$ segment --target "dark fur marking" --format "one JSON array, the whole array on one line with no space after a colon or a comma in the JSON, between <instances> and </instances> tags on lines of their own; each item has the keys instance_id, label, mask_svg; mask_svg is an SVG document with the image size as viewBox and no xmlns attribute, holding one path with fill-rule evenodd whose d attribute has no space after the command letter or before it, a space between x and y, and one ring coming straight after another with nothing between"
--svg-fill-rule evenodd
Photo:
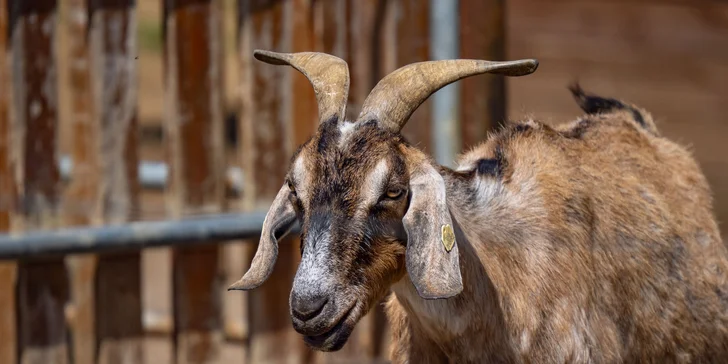
<instances>
[{"instance_id":1,"label":"dark fur marking","mask_svg":"<svg viewBox=\"0 0 728 364\"><path fill-rule=\"evenodd\" d=\"M293 202L296 211L297 217L299 221L303 221L300 219L302 219L304 211L304 207L302 201L297 197L292 196L288 198Z\"/></svg>"},{"instance_id":2,"label":"dark fur marking","mask_svg":"<svg viewBox=\"0 0 728 364\"><path fill-rule=\"evenodd\" d=\"M469 187L466 189L467 193L467 201L468 205L476 205L480 199L480 197L476 189L472 187Z\"/></svg>"},{"instance_id":3,"label":"dark fur marking","mask_svg":"<svg viewBox=\"0 0 728 364\"><path fill-rule=\"evenodd\" d=\"M579 120L578 124L571 129L563 133L564 137L570 138L577 139L582 137L588 131L591 126L595 125L595 121L589 118Z\"/></svg>"},{"instance_id":4,"label":"dark fur marking","mask_svg":"<svg viewBox=\"0 0 728 364\"><path fill-rule=\"evenodd\" d=\"M320 153L324 153L329 147L329 146L332 141L332 139L336 139L338 135L337 136L338 132L333 130L328 130L330 131L323 132L320 134L317 147L317 151Z\"/></svg>"},{"instance_id":5,"label":"dark fur marking","mask_svg":"<svg viewBox=\"0 0 728 364\"><path fill-rule=\"evenodd\" d=\"M480 159L477 163L476 169L478 174L483 175L497 175L498 173L499 165L498 160L494 159Z\"/></svg>"},{"instance_id":6,"label":"dark fur marking","mask_svg":"<svg viewBox=\"0 0 728 364\"><path fill-rule=\"evenodd\" d=\"M647 127L647 126L644 119L642 115L637 109L630 107L633 117L638 124L643 127Z\"/></svg>"},{"instance_id":7,"label":"dark fur marking","mask_svg":"<svg viewBox=\"0 0 728 364\"><path fill-rule=\"evenodd\" d=\"M326 232L329 228L330 220L330 216L326 212L322 211L317 211L312 213L310 217L307 231L308 235L313 236L318 236ZM312 242L315 246L316 243L315 238Z\"/></svg>"},{"instance_id":8,"label":"dark fur marking","mask_svg":"<svg viewBox=\"0 0 728 364\"><path fill-rule=\"evenodd\" d=\"M374 127L378 127L379 121L375 119L371 119L366 121L365 121L361 123L362 126L366 126L368 127L372 126Z\"/></svg>"},{"instance_id":9,"label":"dark fur marking","mask_svg":"<svg viewBox=\"0 0 728 364\"><path fill-rule=\"evenodd\" d=\"M518 124L513 127L513 131L516 133L522 133L530 130L533 128L529 125L525 124Z\"/></svg>"},{"instance_id":10,"label":"dark fur marking","mask_svg":"<svg viewBox=\"0 0 728 364\"><path fill-rule=\"evenodd\" d=\"M317 148L318 152L321 153L325 152L334 141L340 136L340 132L336 125L338 122L338 116L334 116L329 119L323 122L320 126L319 138Z\"/></svg>"},{"instance_id":11,"label":"dark fur marking","mask_svg":"<svg viewBox=\"0 0 728 364\"><path fill-rule=\"evenodd\" d=\"M568 221L578 226L588 226L591 222L592 218L588 216L590 207L588 206L589 202L585 199L577 197L568 197L565 202L565 213L567 221Z\"/></svg>"},{"instance_id":12,"label":"dark fur marking","mask_svg":"<svg viewBox=\"0 0 728 364\"><path fill-rule=\"evenodd\" d=\"M496 175L500 177L506 177L505 173L508 166L504 153L501 143L495 147L495 159L497 162Z\"/></svg>"},{"instance_id":13,"label":"dark fur marking","mask_svg":"<svg viewBox=\"0 0 728 364\"><path fill-rule=\"evenodd\" d=\"M350 146L349 149L353 152L362 152L368 144L369 141L366 135L358 135L354 141Z\"/></svg>"},{"instance_id":14,"label":"dark fur marking","mask_svg":"<svg viewBox=\"0 0 728 364\"><path fill-rule=\"evenodd\" d=\"M615 110L627 110L631 112L635 121L644 128L647 128L644 118L638 110L618 100L611 98L605 98L585 93L578 83L575 83L568 87L581 109L589 114L595 114L611 112Z\"/></svg>"},{"instance_id":15,"label":"dark fur marking","mask_svg":"<svg viewBox=\"0 0 728 364\"><path fill-rule=\"evenodd\" d=\"M407 167L405 162L401 155L397 154L395 154L393 159L393 163L392 170L393 174L398 175L405 175L407 171Z\"/></svg>"}]
</instances>

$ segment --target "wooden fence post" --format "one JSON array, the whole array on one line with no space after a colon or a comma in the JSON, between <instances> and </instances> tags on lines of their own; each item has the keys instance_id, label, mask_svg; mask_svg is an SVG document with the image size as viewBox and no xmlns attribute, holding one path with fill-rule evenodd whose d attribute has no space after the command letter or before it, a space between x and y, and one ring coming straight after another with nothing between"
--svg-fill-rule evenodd
<instances>
[{"instance_id":1,"label":"wooden fence post","mask_svg":"<svg viewBox=\"0 0 728 364\"><path fill-rule=\"evenodd\" d=\"M467 58L500 61L505 60L506 55L505 42L505 0L460 0L460 58ZM485 140L487 132L492 130L506 119L506 77L497 75L483 75L462 80L461 105L462 144L464 148L468 148L481 141Z\"/></svg>"},{"instance_id":2,"label":"wooden fence post","mask_svg":"<svg viewBox=\"0 0 728 364\"><path fill-rule=\"evenodd\" d=\"M429 1L415 0L398 0L398 13L396 31L396 56L397 68L412 63L430 60L430 52L429 39L430 35L429 22L430 16L429 12L430 6ZM402 130L402 134L412 143L426 152L432 152L432 137L431 133L432 127L431 99L428 99L413 113L409 121Z\"/></svg>"},{"instance_id":3,"label":"wooden fence post","mask_svg":"<svg viewBox=\"0 0 728 364\"><path fill-rule=\"evenodd\" d=\"M94 147L95 142L94 123L91 100L93 93L91 85L90 62L87 32L88 22L88 10L85 0L71 0L68 4L66 21L69 34L69 69L70 79L69 88L71 93L70 122L73 128L72 139L72 158L74 165L70 186L64 193L63 208L66 212L63 223L70 225L87 225L97 221L95 199L99 184L97 151ZM73 340L72 354L75 363L94 364L96 355L95 310L96 306L94 280L96 273L97 256L89 255L67 256L71 290L71 301L68 320Z\"/></svg>"},{"instance_id":4,"label":"wooden fence post","mask_svg":"<svg viewBox=\"0 0 728 364\"><path fill-rule=\"evenodd\" d=\"M90 2L86 0L71 0L68 4L68 24L70 46L71 120L73 130L72 157L74 164L70 186L64 197L64 215L67 225L96 225L123 222L134 218L138 210L138 195L136 125L136 47L135 5L133 0L103 0ZM112 363L128 361L137 363L142 361L142 322L140 260L139 251L120 254L91 255L68 257L72 288L72 306L70 321L73 337L73 355L75 363Z\"/></svg>"},{"instance_id":5,"label":"wooden fence post","mask_svg":"<svg viewBox=\"0 0 728 364\"><path fill-rule=\"evenodd\" d=\"M15 170L14 176L19 187L20 219L14 228L27 230L58 227L59 173L56 161L58 112L55 44L56 34L55 30L57 5L55 0L15 0L11 2L10 23L12 50L14 116L12 127L12 163ZM22 261L18 266L19 352L21 363L64 363L69 361L64 307L69 297L66 269L62 258Z\"/></svg>"},{"instance_id":6,"label":"wooden fence post","mask_svg":"<svg viewBox=\"0 0 728 364\"><path fill-rule=\"evenodd\" d=\"M295 70L292 74L292 84L293 94L292 101L293 115L297 115L292 122L293 138L293 144L294 148L304 143L308 138L314 134L318 125L318 111L313 88L307 78ZM292 48L288 51L297 52L314 51L315 49L313 6L317 0L291 0L293 4L292 24L291 28Z\"/></svg>"},{"instance_id":7,"label":"wooden fence post","mask_svg":"<svg viewBox=\"0 0 728 364\"><path fill-rule=\"evenodd\" d=\"M11 85L9 81L9 73L7 61L8 8L7 0L0 0L0 90L5 90L0 93L0 232L8 232L10 228L10 218L15 205L16 198L13 177L14 172L10 163L10 124L9 117L10 93ZM0 338L4 338L0 343L0 363L16 363L17 359L16 300L15 290L16 280L16 270L17 266L15 262L1 262L0 267Z\"/></svg>"},{"instance_id":8,"label":"wooden fence post","mask_svg":"<svg viewBox=\"0 0 728 364\"><path fill-rule=\"evenodd\" d=\"M285 52L292 52L291 35L306 29L292 29L294 1L252 0L239 2L239 47L241 67L241 158L245 176L245 190L243 196L243 207L247 210L268 208L283 183L288 161L293 151L294 124L298 118L294 116L291 81L295 71L287 67L272 66L253 59L253 50L257 48ZM289 315L288 299L297 263L300 258L298 238L289 237L281 241L275 270L264 285L248 293L249 340L248 363L292 363L299 361L304 345L302 339L293 331ZM251 260L257 245L251 243L246 252L246 263ZM302 135L304 129L296 133Z\"/></svg>"},{"instance_id":9,"label":"wooden fence post","mask_svg":"<svg viewBox=\"0 0 728 364\"><path fill-rule=\"evenodd\" d=\"M167 202L171 217L180 217L184 214L197 214L219 212L225 208L224 171L225 167L223 113L223 86L222 82L223 60L222 25L219 0L166 0L164 10L166 104L165 109L165 126L170 180ZM174 306L176 343L176 362L181 363L207 363L220 361L223 336L221 296L225 291L221 274L220 248L216 245L175 249L173 254Z\"/></svg>"}]
</instances>

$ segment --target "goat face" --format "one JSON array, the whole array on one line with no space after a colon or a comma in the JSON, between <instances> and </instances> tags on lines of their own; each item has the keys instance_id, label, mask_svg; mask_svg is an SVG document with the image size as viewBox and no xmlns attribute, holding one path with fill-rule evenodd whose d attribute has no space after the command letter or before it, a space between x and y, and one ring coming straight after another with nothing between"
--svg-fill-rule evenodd
<instances>
[{"instance_id":1,"label":"goat face","mask_svg":"<svg viewBox=\"0 0 728 364\"><path fill-rule=\"evenodd\" d=\"M290 299L291 315L294 327L311 347L327 351L338 350L344 345L356 323L406 272L420 295L426 299L448 298L457 295L463 288L451 217L446 202L444 181L428 158L403 140L399 131L414 110L433 92L445 85L467 76L486 72L517 76L533 72L537 66L536 61L493 62L466 60L426 62L403 67L381 80L364 103L359 118L353 122L343 122L349 80L346 63L335 57L318 53L281 54L256 50L255 57L268 63L291 65L306 75L315 87L322 122L317 132L294 156L285 183L274 200L264 223L261 242L250 269L243 278L229 288L246 290L260 286L271 272L277 253L277 239L298 220L302 227L302 260L295 277Z\"/></svg>"},{"instance_id":2,"label":"goat face","mask_svg":"<svg viewBox=\"0 0 728 364\"><path fill-rule=\"evenodd\" d=\"M400 151L400 137L381 129L374 123L337 127L334 119L322 125L321 131L305 145L295 157L287 177L286 202L292 205L302 228L302 259L295 277L290 298L291 316L295 330L303 334L308 345L325 350L336 350L342 346L359 318L367 312L370 306L382 298L390 285L404 274L404 258L406 246L406 234L402 220L407 211L410 194L407 160Z\"/></svg>"}]
</instances>

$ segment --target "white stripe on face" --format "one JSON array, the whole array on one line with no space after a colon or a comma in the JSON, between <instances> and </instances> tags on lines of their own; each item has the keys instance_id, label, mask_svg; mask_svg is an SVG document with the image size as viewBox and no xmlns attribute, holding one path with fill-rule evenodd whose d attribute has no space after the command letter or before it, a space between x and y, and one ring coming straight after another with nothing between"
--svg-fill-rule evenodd
<instances>
[{"instance_id":1,"label":"white stripe on face","mask_svg":"<svg viewBox=\"0 0 728 364\"><path fill-rule=\"evenodd\" d=\"M299 155L294 162L292 170L292 176L295 182L296 192L301 200L302 201L306 201L307 193L309 186L309 174L306 169L305 159L303 155Z\"/></svg>"},{"instance_id":2,"label":"white stripe on face","mask_svg":"<svg viewBox=\"0 0 728 364\"><path fill-rule=\"evenodd\" d=\"M367 211L367 207L373 205L384 191L385 186L383 185L387 182L387 178L389 174L389 164L387 159L381 159L365 178L361 188L361 196L362 200L361 204L362 210Z\"/></svg>"},{"instance_id":3,"label":"white stripe on face","mask_svg":"<svg viewBox=\"0 0 728 364\"><path fill-rule=\"evenodd\" d=\"M339 139L338 146L341 150L344 146L348 144L348 140L352 131L353 131L357 123L346 121L339 126L340 135L341 134Z\"/></svg>"}]
</instances>

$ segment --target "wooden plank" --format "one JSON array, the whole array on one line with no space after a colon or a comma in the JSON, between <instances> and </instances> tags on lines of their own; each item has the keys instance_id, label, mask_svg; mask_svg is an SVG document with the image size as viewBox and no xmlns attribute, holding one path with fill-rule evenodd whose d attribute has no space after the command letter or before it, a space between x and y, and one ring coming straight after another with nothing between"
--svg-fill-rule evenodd
<instances>
[{"instance_id":1,"label":"wooden plank","mask_svg":"<svg viewBox=\"0 0 728 364\"><path fill-rule=\"evenodd\" d=\"M382 75L378 54L382 53L381 42L377 40L376 36L387 31L381 26L384 21L384 14L387 8L383 2L376 0L366 0L354 1L350 0L347 24L349 28L349 48L347 61L349 65L350 79L349 102L347 108L347 113L350 119L355 119L358 115L365 98L374 87Z\"/></svg>"},{"instance_id":2,"label":"wooden plank","mask_svg":"<svg viewBox=\"0 0 728 364\"><path fill-rule=\"evenodd\" d=\"M337 0L315 0L313 4L311 17L313 21L312 27L314 34L313 33L312 49L321 52L328 53L343 59L348 62L351 60L349 56L350 52L349 25L349 13L351 6L348 0L341 1ZM347 109L347 113L345 117L350 120L355 119L357 115L352 113L354 110ZM296 39L294 39L293 46L297 47ZM317 125L317 118L314 124ZM308 89L312 89L310 85Z\"/></svg>"},{"instance_id":3,"label":"wooden plank","mask_svg":"<svg viewBox=\"0 0 728 364\"><path fill-rule=\"evenodd\" d=\"M4 338L0 343L0 363L17 363L16 296L15 292L16 276L16 262L1 262L0 267L0 337ZM13 180L13 169L10 163L10 121L9 106L11 102L10 97L10 92L1 92L0 97L0 232L8 232L11 226L10 219L15 205L16 195ZM0 0L0 90L10 90L11 86L8 69L7 58L8 13L7 0Z\"/></svg>"},{"instance_id":4,"label":"wooden plank","mask_svg":"<svg viewBox=\"0 0 728 364\"><path fill-rule=\"evenodd\" d=\"M224 305L225 331L227 342L226 348L228 355L232 355L236 358L236 362L243 362L248 355L248 340L249 329L248 306L248 295L242 292L229 292L224 294ZM246 267L252 258L246 255L255 244L254 240L246 240L236 243L225 244L222 248L225 256L225 281L241 277L246 273ZM226 61L233 64L226 66L226 71L232 71L225 75L229 83L228 90L232 84L236 92L227 94L227 98L234 98L228 103L228 107L236 108L240 111L239 83L241 70L239 66L238 47L233 45L230 58ZM230 28L229 32L236 36L238 32L238 20L240 1L230 1L226 10L229 23L225 26ZM230 148L227 152L228 158L234 165L239 166L239 143L237 148ZM311 118L315 118L316 108L304 111L297 117L304 122L307 114ZM229 200L229 209L238 210L241 198ZM297 13L297 20L306 22L310 19L307 12ZM299 35L299 42L304 43L309 41L310 34L303 32ZM311 0L298 0L297 4L305 8ZM237 140L240 141L240 124L236 128L238 132ZM315 98L312 91L309 98ZM307 94L302 94L300 98L305 98ZM229 54L227 48L225 54Z\"/></svg>"},{"instance_id":5,"label":"wooden plank","mask_svg":"<svg viewBox=\"0 0 728 364\"><path fill-rule=\"evenodd\" d=\"M167 203L170 215L177 218L185 215L218 212L224 210L224 174L225 162L223 134L222 25L219 0L171 0L165 2L164 14L166 107L165 122L170 180ZM175 249L173 256L173 289L176 344L176 362L181 363L205 363L220 362L223 337L221 295L224 291L221 280L220 248L215 245L200 247Z\"/></svg>"},{"instance_id":6,"label":"wooden plank","mask_svg":"<svg viewBox=\"0 0 728 364\"><path fill-rule=\"evenodd\" d=\"M89 50L87 33L88 19L88 9L84 0L70 0L66 9L67 19L69 59L70 122L74 131L71 135L72 157L74 164L71 182L63 197L64 223L68 225L90 225L96 216L95 199L99 183L97 152L94 147L96 140L94 131L92 107L92 94ZM68 321L73 339L72 354L75 363L91 364L95 362L96 352L95 311L96 306L94 282L97 262L96 255L80 255L67 257L71 290L71 301L69 302Z\"/></svg>"},{"instance_id":7,"label":"wooden plank","mask_svg":"<svg viewBox=\"0 0 728 364\"><path fill-rule=\"evenodd\" d=\"M374 79L374 84L381 80L387 74L394 71L398 65L398 46L399 40L397 36L399 23L398 18L399 1L380 1L376 9L375 22L375 32L372 38L376 43L374 68L372 71Z\"/></svg>"},{"instance_id":8,"label":"wooden plank","mask_svg":"<svg viewBox=\"0 0 728 364\"><path fill-rule=\"evenodd\" d=\"M672 4L689 5L702 6L707 4L720 3L722 0L553 0L551 1L573 2L571 3L578 2L589 1L593 2L614 3L634 3L657 4Z\"/></svg>"},{"instance_id":9,"label":"wooden plank","mask_svg":"<svg viewBox=\"0 0 728 364\"><path fill-rule=\"evenodd\" d=\"M241 64L241 139L240 149L242 164L245 174L245 188L242 205L246 209L266 209L282 185L289 158L293 151L294 130L292 125L295 121L291 88L295 71L287 67L276 67L254 60L252 54L254 49L263 49L289 53L294 49L291 35L297 33L292 29L294 1L251 0L239 3L239 56ZM272 362L277 363L299 361L304 346L300 337L292 328L289 313L288 298L300 253L297 240L289 237L281 241L275 269L264 285L248 293L249 342L248 363ZM255 244L249 244L245 259L250 262L257 248ZM295 132L302 138L303 131Z\"/></svg>"},{"instance_id":10,"label":"wooden plank","mask_svg":"<svg viewBox=\"0 0 728 364\"><path fill-rule=\"evenodd\" d=\"M547 2L527 0L516 0L509 4L508 25L512 38L521 42L527 42L538 51L555 55L562 54L563 49L572 49L568 57L578 57L581 50L605 60L614 61L646 60L665 57L704 58L725 59L728 55L728 4L724 3L702 8L664 4L588 2L569 3L565 2ZM561 44L556 48L551 48L555 44Z\"/></svg>"},{"instance_id":11,"label":"wooden plank","mask_svg":"<svg viewBox=\"0 0 728 364\"><path fill-rule=\"evenodd\" d=\"M95 70L94 107L94 121L100 123L95 146L101 141L99 153L100 163L101 189L96 197L99 209L97 216L101 216L107 225L135 219L138 215L139 201L137 135L137 124L136 13L135 0L96 0L91 11L91 36L92 66ZM99 256L96 283L96 326L99 363L142 362L143 355L142 342L143 338L141 288L141 255L138 251L120 254L105 254Z\"/></svg>"},{"instance_id":12,"label":"wooden plank","mask_svg":"<svg viewBox=\"0 0 728 364\"><path fill-rule=\"evenodd\" d=\"M349 52L349 28L350 14L349 10L351 5L348 1L326 0L320 0L315 2L315 33L318 50L334 55L346 60Z\"/></svg>"},{"instance_id":13,"label":"wooden plank","mask_svg":"<svg viewBox=\"0 0 728 364\"><path fill-rule=\"evenodd\" d=\"M13 121L11 127L12 163L20 194L19 219L12 229L25 230L52 228L58 226L59 174L56 163L56 146L58 117L56 88L57 84L55 46L56 0L16 1L10 3L10 23L13 76ZM21 262L18 268L18 282L19 358L21 363L64 363L69 361L64 307L69 297L66 269L62 258Z\"/></svg>"},{"instance_id":14,"label":"wooden plank","mask_svg":"<svg viewBox=\"0 0 728 364\"><path fill-rule=\"evenodd\" d=\"M673 50L660 49L655 43L635 44L632 39L621 39L590 37L578 34L563 34L555 33L549 34L545 32L540 34L528 35L521 33L513 35L513 39L509 46L509 53L512 58L523 57L527 55L535 55L534 57L542 57L584 60L582 61L619 63L628 65L651 62L656 64L665 59L672 59L687 62L698 60L703 61L719 61L728 58L728 54L701 55L699 52L691 55L689 47L676 46ZM728 42L724 40L708 43L704 43L706 47L718 48L727 46Z\"/></svg>"},{"instance_id":15,"label":"wooden plank","mask_svg":"<svg viewBox=\"0 0 728 364\"><path fill-rule=\"evenodd\" d=\"M314 91L308 80L299 72L291 70L293 94L292 105L296 119L292 124L294 140L293 145L297 147L302 144L315 133L318 126L318 110ZM298 52L315 51L319 50L317 42L319 38L314 33L314 4L319 7L319 3L323 4L326 1L304 0L292 0L292 47L291 52Z\"/></svg>"},{"instance_id":16,"label":"wooden plank","mask_svg":"<svg viewBox=\"0 0 728 364\"><path fill-rule=\"evenodd\" d=\"M460 58L471 59L482 59L496 61L506 60L505 37L505 0L460 0ZM461 134L463 149L467 149L484 140L487 132L492 130L503 122L506 118L506 78L502 76L490 75L484 75L462 80L461 103Z\"/></svg>"},{"instance_id":17,"label":"wooden plank","mask_svg":"<svg viewBox=\"0 0 728 364\"><path fill-rule=\"evenodd\" d=\"M594 3L609 4L625 6L630 6L635 4L651 6L661 6L665 5L674 6L684 6L698 9L724 5L723 0L550 0L551 3L577 4L582 3ZM535 0L510 0L517 6L528 6L533 3L538 3L541 1Z\"/></svg>"},{"instance_id":18,"label":"wooden plank","mask_svg":"<svg viewBox=\"0 0 728 364\"><path fill-rule=\"evenodd\" d=\"M93 2L89 9L85 0L72 0L68 4L71 86L73 142L72 156L74 163L72 179L64 201L65 223L75 225L96 225L122 222L134 218L138 208L138 199L136 137L136 86L134 1L128 0L109 0ZM75 363L112 363L128 361L142 362L142 347L140 253L134 253L77 256L68 258L72 284L72 313L70 322L73 336L73 357Z\"/></svg>"},{"instance_id":19,"label":"wooden plank","mask_svg":"<svg viewBox=\"0 0 728 364\"><path fill-rule=\"evenodd\" d=\"M398 0L398 14L396 28L396 56L397 68L412 63L430 60L429 45L430 40L429 23L429 1L411 0ZM401 132L409 141L427 153L432 149L432 132L431 99L428 99L415 111Z\"/></svg>"}]
</instances>

